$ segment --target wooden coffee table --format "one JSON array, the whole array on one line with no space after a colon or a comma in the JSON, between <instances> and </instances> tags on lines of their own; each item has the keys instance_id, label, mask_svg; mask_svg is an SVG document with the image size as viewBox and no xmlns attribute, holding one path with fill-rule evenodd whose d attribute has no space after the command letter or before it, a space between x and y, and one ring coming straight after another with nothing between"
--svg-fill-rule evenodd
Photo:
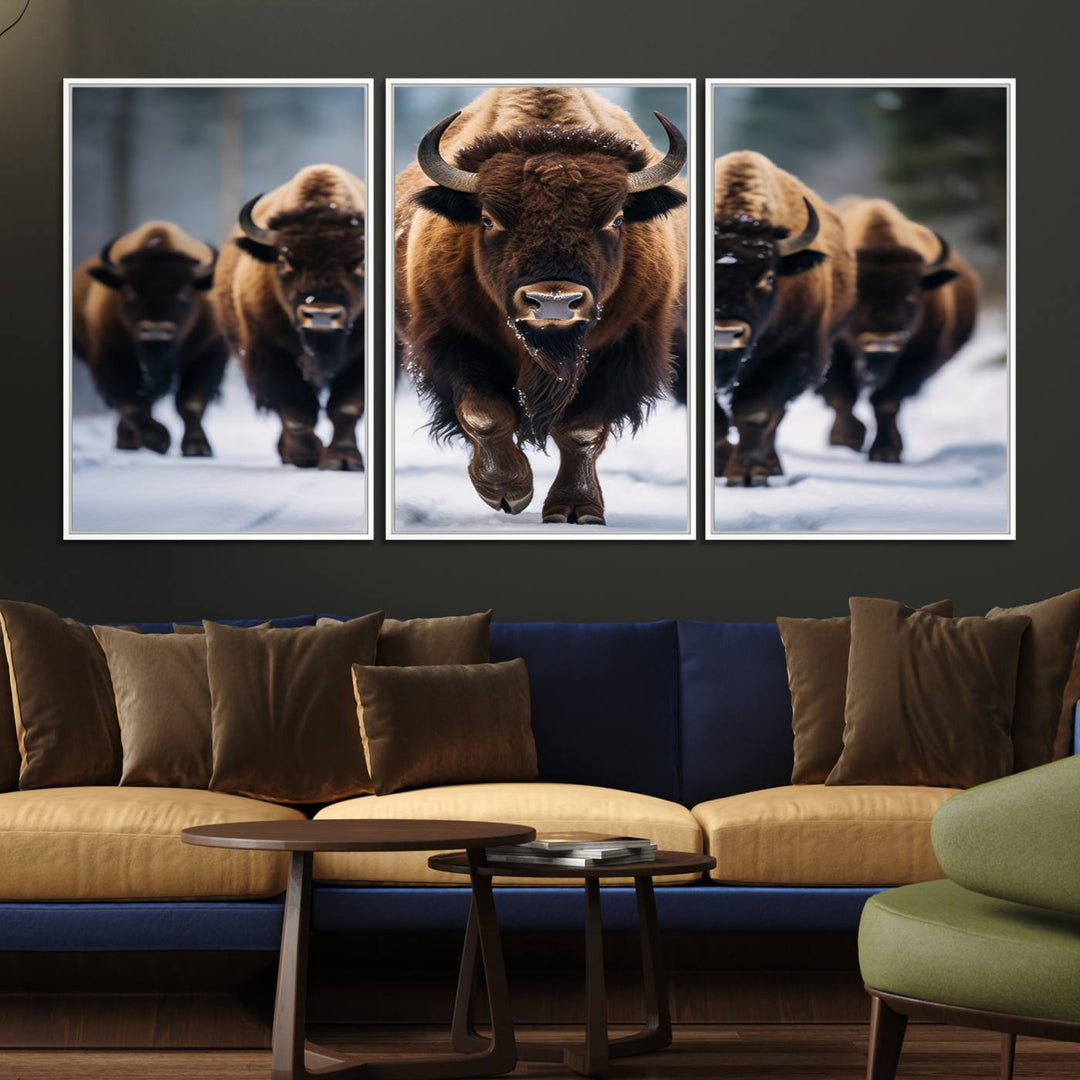
<instances>
[{"instance_id":1,"label":"wooden coffee table","mask_svg":"<svg viewBox=\"0 0 1080 1080\"><path fill-rule=\"evenodd\" d=\"M526 842L535 838L535 830L521 825L474 821L377 819L319 821L255 822L201 826L185 829L181 834L183 841L202 846L291 852L273 1025L271 1077L275 1080L300 1080L329 1075L356 1080L454 1080L458 1078L498 1076L514 1069L517 1060L502 951L490 875L481 871L484 847ZM451 1056L387 1063L364 1063L352 1057L334 1055L305 1041L308 946L313 852L366 852L450 850L465 847L461 873L469 873L473 892L469 926L473 948L478 939L492 1022L492 1038L476 1049Z\"/></svg>"},{"instance_id":2,"label":"wooden coffee table","mask_svg":"<svg viewBox=\"0 0 1080 1080\"><path fill-rule=\"evenodd\" d=\"M530 1043L517 1043L518 1057L526 1061L560 1061L583 1076L603 1076L611 1059L667 1048L671 1041L670 1007L661 953L653 877L703 872L715 868L715 859L708 855L658 850L654 861L584 868L529 865L479 864L474 853L441 854L427 860L431 869L472 876L474 892L453 1017L452 1045L458 1052L475 1054L493 1042L478 1034L475 1025L475 1004L480 976L477 953L483 951L483 927L475 883L478 878L557 878L583 880L585 893L586 1003L585 1039L583 1045L562 1047ZM601 878L634 878L637 902L647 1020L640 1032L610 1040L608 1033L600 893Z\"/></svg>"}]
</instances>

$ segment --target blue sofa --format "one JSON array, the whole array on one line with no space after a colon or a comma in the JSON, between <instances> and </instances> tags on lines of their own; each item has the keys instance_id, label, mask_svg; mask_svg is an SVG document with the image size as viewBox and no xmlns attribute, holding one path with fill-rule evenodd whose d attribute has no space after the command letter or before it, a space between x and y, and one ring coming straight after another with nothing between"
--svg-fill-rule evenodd
<instances>
[{"instance_id":1,"label":"blue sofa","mask_svg":"<svg viewBox=\"0 0 1080 1080\"><path fill-rule=\"evenodd\" d=\"M540 780L638 793L687 807L762 790L789 788L792 763L791 709L783 648L775 625L666 621L636 624L496 623L492 625L492 661L524 657L530 677ZM281 898L219 902L0 902L0 951L276 950L281 929ZM855 932L865 900L883 887L904 882L900 871L895 881L834 885L702 880L659 888L657 898L661 927L671 931ZM315 884L312 928L325 933L461 930L470 898L461 886ZM573 888L516 886L496 889L500 919L506 931L554 931L580 927L581 895ZM637 925L633 889L613 886L603 891L605 925L618 931ZM316 615L275 621L277 625L311 625ZM141 624L143 632L171 632L171 624Z\"/></svg>"}]
</instances>

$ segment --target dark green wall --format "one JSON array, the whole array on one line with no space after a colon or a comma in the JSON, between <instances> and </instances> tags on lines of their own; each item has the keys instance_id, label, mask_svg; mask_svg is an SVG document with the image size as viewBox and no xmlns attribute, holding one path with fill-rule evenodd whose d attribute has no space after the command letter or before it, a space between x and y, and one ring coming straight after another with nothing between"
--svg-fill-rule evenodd
<instances>
[{"instance_id":1,"label":"dark green wall","mask_svg":"<svg viewBox=\"0 0 1080 1080\"><path fill-rule=\"evenodd\" d=\"M745 620L842 611L850 592L883 594L920 602L951 594L965 613L1041 597L1078 585L1077 417L1080 383L1076 257L1076 51L1080 14L1064 5L996 0L909 0L891 5L854 0L764 0L760 2L501 0L33 0L25 19L0 42L0 595L46 603L76 617L109 619L258 615L326 609L354 613L382 606L398 616L494 608L504 619L645 619L671 616ZM62 461L61 440L61 78L66 77L403 77L925 77L1018 78L1018 540L1014 542L693 542L487 543L61 542ZM384 484L377 468L373 494L381 533ZM381 426L383 377L376 365L375 408ZM377 138L382 132L383 89L376 86ZM382 223L375 221L374 251L383 251ZM14 0L1 0L0 15L19 10ZM700 88L698 138L705 127Z\"/></svg>"}]
</instances>

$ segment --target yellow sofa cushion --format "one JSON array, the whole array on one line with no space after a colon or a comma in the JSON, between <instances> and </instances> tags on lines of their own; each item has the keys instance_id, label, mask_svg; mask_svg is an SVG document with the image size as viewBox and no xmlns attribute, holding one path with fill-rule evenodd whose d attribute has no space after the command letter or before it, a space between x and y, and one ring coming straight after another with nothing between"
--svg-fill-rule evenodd
<instances>
[{"instance_id":1,"label":"yellow sofa cushion","mask_svg":"<svg viewBox=\"0 0 1080 1080\"><path fill-rule=\"evenodd\" d=\"M581 785L531 782L454 785L351 799L322 809L315 820L389 818L437 818L457 820L485 820L533 826L538 832L581 831L648 837L662 848L699 853L702 849L701 829L687 808L659 798L617 790ZM388 853L322 853L315 856L314 873L316 881L331 883L384 883L430 885L466 885L466 878L427 869L428 852L396 852ZM496 877L495 884L532 886L581 884L567 879L517 879ZM697 875L656 879L659 885L696 879ZM626 879L612 879L605 884L626 883Z\"/></svg>"},{"instance_id":2,"label":"yellow sofa cushion","mask_svg":"<svg viewBox=\"0 0 1080 1080\"><path fill-rule=\"evenodd\" d=\"M187 826L256 820L293 820L305 817L299 811L246 798L201 790L116 786L41 789L0 794L0 901L185 900L233 899L273 897L285 889L288 856L265 852L218 850L184 844L178 834Z\"/></svg>"},{"instance_id":3,"label":"yellow sofa cushion","mask_svg":"<svg viewBox=\"0 0 1080 1080\"><path fill-rule=\"evenodd\" d=\"M930 843L930 821L938 806L955 793L955 789L908 786L848 786L796 785L751 792L701 803L692 810L704 833L706 851L717 859L717 867L709 873L714 880L731 883L794 886L861 886L906 884L944 877Z\"/></svg>"}]
</instances>

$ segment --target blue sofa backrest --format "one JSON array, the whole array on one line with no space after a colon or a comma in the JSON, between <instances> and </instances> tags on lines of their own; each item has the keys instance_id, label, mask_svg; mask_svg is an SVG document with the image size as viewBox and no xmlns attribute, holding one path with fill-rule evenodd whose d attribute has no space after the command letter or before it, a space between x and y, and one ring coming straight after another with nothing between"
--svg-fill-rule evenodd
<instances>
[{"instance_id":1,"label":"blue sofa backrest","mask_svg":"<svg viewBox=\"0 0 1080 1080\"><path fill-rule=\"evenodd\" d=\"M680 676L680 727L681 801L690 807L702 801L738 793L789 784L793 763L792 712L784 651L776 624L718 623L682 621L677 623Z\"/></svg>"},{"instance_id":2,"label":"blue sofa backrest","mask_svg":"<svg viewBox=\"0 0 1080 1080\"><path fill-rule=\"evenodd\" d=\"M547 623L492 623L491 658L494 663L524 657L529 671L533 724L540 776L543 780L611 787L678 801L680 797L679 770L678 677L677 631L674 621L647 623L599 624Z\"/></svg>"}]
</instances>

